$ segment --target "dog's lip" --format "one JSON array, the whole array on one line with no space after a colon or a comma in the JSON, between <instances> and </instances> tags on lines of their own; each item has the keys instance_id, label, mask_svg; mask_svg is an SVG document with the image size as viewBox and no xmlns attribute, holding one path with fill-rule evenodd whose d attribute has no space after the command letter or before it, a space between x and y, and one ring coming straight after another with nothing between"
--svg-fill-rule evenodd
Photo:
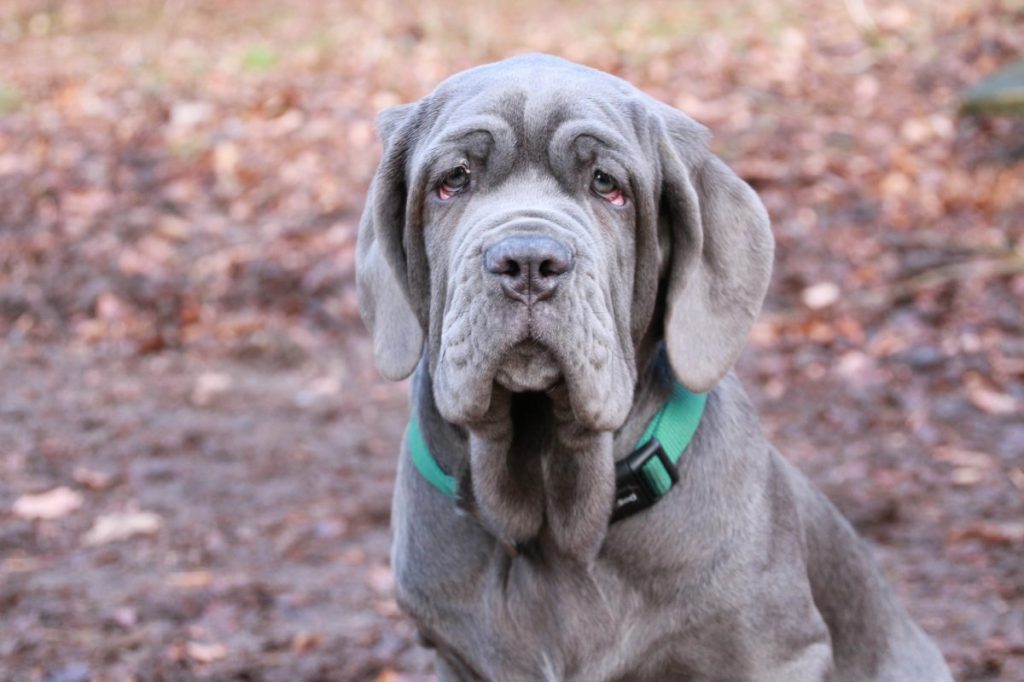
<instances>
[{"instance_id":1,"label":"dog's lip","mask_svg":"<svg viewBox=\"0 0 1024 682\"><path fill-rule=\"evenodd\" d=\"M498 384L511 393L520 394L541 392L546 393L553 391L566 382L560 373L552 382L547 384L525 385L516 382L506 375L499 371L495 379Z\"/></svg>"},{"instance_id":2,"label":"dog's lip","mask_svg":"<svg viewBox=\"0 0 1024 682\"><path fill-rule=\"evenodd\" d=\"M525 377L516 375L504 367L500 367L495 376L495 382L507 390L513 393L540 392L547 392L566 382L560 367L556 371L540 376L537 381L530 381Z\"/></svg>"},{"instance_id":3,"label":"dog's lip","mask_svg":"<svg viewBox=\"0 0 1024 682\"><path fill-rule=\"evenodd\" d=\"M554 351L529 336L512 347L505 355L497 369L495 380L501 386L514 393L548 391L563 379L563 369L557 361Z\"/></svg>"}]
</instances>

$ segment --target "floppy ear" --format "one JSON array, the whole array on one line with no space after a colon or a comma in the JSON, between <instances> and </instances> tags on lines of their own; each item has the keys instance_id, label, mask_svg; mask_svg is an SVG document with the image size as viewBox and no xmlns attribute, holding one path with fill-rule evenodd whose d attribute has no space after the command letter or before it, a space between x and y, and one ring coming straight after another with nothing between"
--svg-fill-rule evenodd
<instances>
[{"instance_id":1,"label":"floppy ear","mask_svg":"<svg viewBox=\"0 0 1024 682\"><path fill-rule=\"evenodd\" d=\"M661 137L662 193L662 220L668 220L672 246L664 326L665 343L670 363L679 381L692 392L707 392L727 373L744 346L753 323L762 306L772 268L774 245L768 215L755 191L705 148L703 128L674 109L665 113L667 130Z\"/></svg>"},{"instance_id":2,"label":"floppy ear","mask_svg":"<svg viewBox=\"0 0 1024 682\"><path fill-rule=\"evenodd\" d=\"M409 153L414 105L404 105L383 111L377 121L384 148L383 156L371 185L359 227L356 261L356 277L358 300L362 318L372 335L376 362L382 375L390 380L401 380L413 372L422 352L424 331L410 303L405 253L402 245L406 219L406 160Z\"/></svg>"}]
</instances>

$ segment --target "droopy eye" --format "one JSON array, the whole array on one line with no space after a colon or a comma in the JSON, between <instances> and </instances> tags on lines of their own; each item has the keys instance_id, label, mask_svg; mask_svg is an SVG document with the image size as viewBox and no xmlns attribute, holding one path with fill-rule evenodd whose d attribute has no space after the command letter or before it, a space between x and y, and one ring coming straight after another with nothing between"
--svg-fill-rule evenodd
<instances>
[{"instance_id":1,"label":"droopy eye","mask_svg":"<svg viewBox=\"0 0 1024 682\"><path fill-rule=\"evenodd\" d=\"M618 206L622 206L625 200L624 196L615 179L605 172L600 170L596 170L591 183L591 189L597 194L612 204Z\"/></svg>"},{"instance_id":2,"label":"droopy eye","mask_svg":"<svg viewBox=\"0 0 1024 682\"><path fill-rule=\"evenodd\" d=\"M449 199L459 192L468 187L470 180L470 169L464 165L460 165L447 171L438 187L438 196L443 200Z\"/></svg>"}]
</instances>

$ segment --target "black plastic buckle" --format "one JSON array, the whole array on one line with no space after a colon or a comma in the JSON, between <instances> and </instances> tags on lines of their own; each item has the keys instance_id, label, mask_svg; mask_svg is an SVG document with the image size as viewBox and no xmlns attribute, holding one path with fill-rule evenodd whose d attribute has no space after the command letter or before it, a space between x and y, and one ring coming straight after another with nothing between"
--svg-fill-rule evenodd
<instances>
[{"instance_id":1,"label":"black plastic buckle","mask_svg":"<svg viewBox=\"0 0 1024 682\"><path fill-rule=\"evenodd\" d=\"M673 487L679 480L677 468L671 461L656 438L651 438L648 442L620 461L616 463L616 494L611 523L619 520L651 506L662 496L652 489L642 471L645 464L653 457L657 457L670 477Z\"/></svg>"}]
</instances>

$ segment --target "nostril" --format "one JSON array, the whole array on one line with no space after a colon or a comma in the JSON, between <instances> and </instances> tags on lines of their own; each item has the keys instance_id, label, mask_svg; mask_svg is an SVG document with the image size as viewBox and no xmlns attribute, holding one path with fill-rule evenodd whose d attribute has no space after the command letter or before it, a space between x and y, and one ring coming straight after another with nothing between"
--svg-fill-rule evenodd
<instances>
[{"instance_id":1,"label":"nostril","mask_svg":"<svg viewBox=\"0 0 1024 682\"><path fill-rule=\"evenodd\" d=\"M563 247L562 249L550 254L540 262L537 271L540 277L545 278L554 278L562 275L570 271L573 266L573 259L571 254Z\"/></svg>"},{"instance_id":2,"label":"nostril","mask_svg":"<svg viewBox=\"0 0 1024 682\"><path fill-rule=\"evenodd\" d=\"M486 250L484 257L484 265L486 270L492 274L507 277L516 277L520 274L521 266L514 254L510 254L506 244L499 244Z\"/></svg>"}]
</instances>

